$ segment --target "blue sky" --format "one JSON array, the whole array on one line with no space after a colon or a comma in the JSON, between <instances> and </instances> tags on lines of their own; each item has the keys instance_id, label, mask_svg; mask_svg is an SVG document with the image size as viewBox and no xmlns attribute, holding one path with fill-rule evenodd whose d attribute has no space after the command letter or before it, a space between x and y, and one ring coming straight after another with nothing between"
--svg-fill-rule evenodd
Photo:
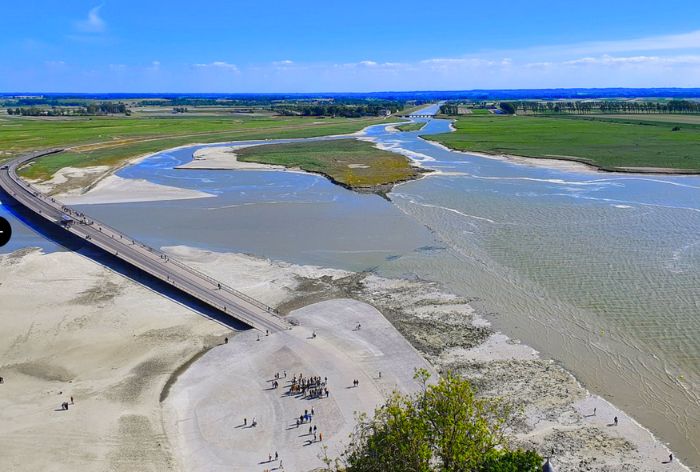
<instances>
[{"instance_id":1,"label":"blue sky","mask_svg":"<svg viewBox=\"0 0 700 472\"><path fill-rule=\"evenodd\" d=\"M2 5L2 33L0 37L0 92L325 92L405 90L446 90L488 88L608 87L700 87L700 8L694 0L523 1L517 0L464 1L346 1L204 0L200 1L98 0L9 0Z\"/></svg>"}]
</instances>

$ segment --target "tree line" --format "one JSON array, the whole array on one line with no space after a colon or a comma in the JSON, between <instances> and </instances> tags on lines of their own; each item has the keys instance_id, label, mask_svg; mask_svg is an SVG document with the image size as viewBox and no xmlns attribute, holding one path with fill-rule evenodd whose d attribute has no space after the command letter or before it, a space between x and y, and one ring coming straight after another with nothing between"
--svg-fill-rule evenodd
<instances>
[{"instance_id":1,"label":"tree line","mask_svg":"<svg viewBox=\"0 0 700 472\"><path fill-rule=\"evenodd\" d=\"M700 113L700 102L688 100L648 101L638 101L613 100L587 101L561 101L553 102L521 101L511 102L517 111L536 113L561 113L582 114L603 113L608 114L612 113L629 114L657 114Z\"/></svg>"},{"instance_id":2,"label":"tree line","mask_svg":"<svg viewBox=\"0 0 700 472\"><path fill-rule=\"evenodd\" d=\"M131 114L124 103L103 102L77 107L55 107L45 108L36 106L26 107L8 108L6 112L10 115L27 116L91 116L113 114Z\"/></svg>"},{"instance_id":3,"label":"tree line","mask_svg":"<svg viewBox=\"0 0 700 472\"><path fill-rule=\"evenodd\" d=\"M519 101L499 102L498 107L506 113L559 114L689 114L700 113L700 101L684 100L653 101L649 100L586 100L552 101L523 100ZM458 103L447 103L441 106L441 113L449 115L457 115L459 106L464 106ZM487 105L474 103L473 108L485 108Z\"/></svg>"},{"instance_id":4,"label":"tree line","mask_svg":"<svg viewBox=\"0 0 700 472\"><path fill-rule=\"evenodd\" d=\"M302 103L288 104L287 103L273 106L272 110L280 115L289 116L328 116L349 117L382 116L402 110L403 105L397 102L379 102L381 103L351 104L317 103L312 103L306 104Z\"/></svg>"}]
</instances>

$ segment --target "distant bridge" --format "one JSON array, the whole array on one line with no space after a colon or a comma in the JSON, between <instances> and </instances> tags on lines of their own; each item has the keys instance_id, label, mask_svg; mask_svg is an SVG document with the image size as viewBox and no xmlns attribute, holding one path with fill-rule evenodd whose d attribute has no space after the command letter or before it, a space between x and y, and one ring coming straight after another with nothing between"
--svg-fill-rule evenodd
<instances>
[{"instance_id":1,"label":"distant bridge","mask_svg":"<svg viewBox=\"0 0 700 472\"><path fill-rule=\"evenodd\" d=\"M433 118L436 116L433 114L410 114L408 115L397 115L398 117L403 118Z\"/></svg>"},{"instance_id":2,"label":"distant bridge","mask_svg":"<svg viewBox=\"0 0 700 472\"><path fill-rule=\"evenodd\" d=\"M276 332L290 328L290 324L275 313L274 309L234 289L223 283L184 264L159 251L144 244L127 235L67 206L55 199L40 192L31 185L19 178L16 172L18 167L39 157L60 152L63 149L52 149L23 155L0 166L0 187L18 203L74 235L179 290L230 318L262 331Z\"/></svg>"}]
</instances>

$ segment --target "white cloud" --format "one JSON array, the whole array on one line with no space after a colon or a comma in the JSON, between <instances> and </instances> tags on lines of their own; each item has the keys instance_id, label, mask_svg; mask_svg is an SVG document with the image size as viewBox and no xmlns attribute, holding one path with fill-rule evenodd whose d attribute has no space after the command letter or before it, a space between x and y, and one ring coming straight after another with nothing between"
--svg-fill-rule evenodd
<instances>
[{"instance_id":1,"label":"white cloud","mask_svg":"<svg viewBox=\"0 0 700 472\"><path fill-rule=\"evenodd\" d=\"M670 56L665 57L657 56L617 56L603 55L598 57L585 57L577 59L565 61L561 64L568 66L591 65L619 66L624 65L638 65L642 64L661 65L689 65L700 64L700 55Z\"/></svg>"},{"instance_id":2,"label":"white cloud","mask_svg":"<svg viewBox=\"0 0 700 472\"><path fill-rule=\"evenodd\" d=\"M290 66L294 64L295 63L291 60L283 60L279 61L274 61L272 64L275 66Z\"/></svg>"},{"instance_id":3,"label":"white cloud","mask_svg":"<svg viewBox=\"0 0 700 472\"><path fill-rule=\"evenodd\" d=\"M222 61L215 61L210 63L200 63L192 65L196 68L203 69L216 69L223 70L236 73L240 72L238 67L234 64L229 63Z\"/></svg>"},{"instance_id":4,"label":"white cloud","mask_svg":"<svg viewBox=\"0 0 700 472\"><path fill-rule=\"evenodd\" d=\"M99 5L94 7L89 11L85 20L79 21L75 23L76 29L82 32L89 33L98 33L106 31L106 24L104 20L100 17L100 10L103 5Z\"/></svg>"}]
</instances>

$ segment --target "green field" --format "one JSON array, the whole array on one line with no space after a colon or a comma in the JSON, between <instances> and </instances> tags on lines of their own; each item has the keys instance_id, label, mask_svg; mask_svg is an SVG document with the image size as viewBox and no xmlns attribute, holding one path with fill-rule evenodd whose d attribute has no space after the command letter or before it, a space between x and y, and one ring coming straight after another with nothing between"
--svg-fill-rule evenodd
<instances>
[{"instance_id":1,"label":"green field","mask_svg":"<svg viewBox=\"0 0 700 472\"><path fill-rule=\"evenodd\" d=\"M353 139L300 143L267 145L245 148L235 151L239 161L279 165L322 174L339 184L357 190L366 189L380 192L386 190L378 188L417 177L420 171L410 165L410 161L402 155L378 149L370 143Z\"/></svg>"},{"instance_id":2,"label":"green field","mask_svg":"<svg viewBox=\"0 0 700 472\"><path fill-rule=\"evenodd\" d=\"M647 124L650 122L663 125L669 124L681 126L689 126L700 127L700 115L686 114L607 114L605 115L573 115L574 118L590 119L621 122L639 124Z\"/></svg>"},{"instance_id":3,"label":"green field","mask_svg":"<svg viewBox=\"0 0 700 472\"><path fill-rule=\"evenodd\" d=\"M262 117L193 117L175 116L158 118L99 117L85 118L0 118L0 161L29 150L53 147L71 147L67 151L41 159L21 171L24 176L34 179L46 179L65 166L80 167L99 165L118 166L133 157L175 146L192 143L273 138L294 138L351 133L372 124L395 121L377 118Z\"/></svg>"},{"instance_id":4,"label":"green field","mask_svg":"<svg viewBox=\"0 0 700 472\"><path fill-rule=\"evenodd\" d=\"M424 137L458 150L483 152L493 154L506 154L538 158L552 158L573 160L588 163L605 170L624 170L628 168L648 168L673 170L683 172L700 172L700 128L693 126L680 126L681 130L673 131L674 123L652 121L641 123L619 118L612 119L568 116L563 117L499 116L463 116L455 121L456 132Z\"/></svg>"},{"instance_id":5,"label":"green field","mask_svg":"<svg viewBox=\"0 0 700 472\"><path fill-rule=\"evenodd\" d=\"M396 126L396 128L400 131L405 132L416 131L420 130L424 127L426 123L409 123L404 125Z\"/></svg>"}]
</instances>

